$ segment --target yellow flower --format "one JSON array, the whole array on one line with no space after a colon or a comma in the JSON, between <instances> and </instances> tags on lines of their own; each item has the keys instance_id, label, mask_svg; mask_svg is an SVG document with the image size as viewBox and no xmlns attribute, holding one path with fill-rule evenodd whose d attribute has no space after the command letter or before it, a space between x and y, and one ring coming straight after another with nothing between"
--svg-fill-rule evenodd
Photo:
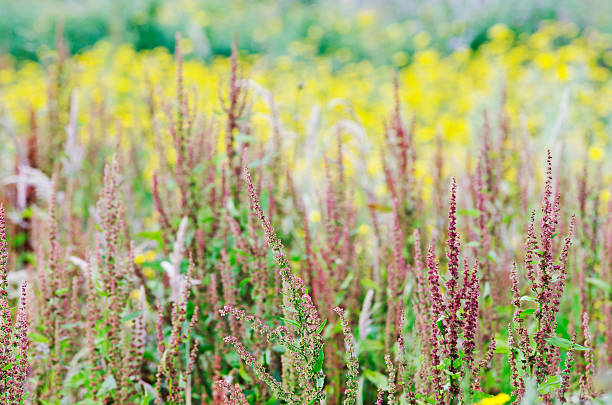
<instances>
[{"instance_id":1,"label":"yellow flower","mask_svg":"<svg viewBox=\"0 0 612 405\"><path fill-rule=\"evenodd\" d=\"M370 26L374 24L376 20L376 15L374 10L372 9L363 9L358 12L356 16L356 21L357 23L361 28Z\"/></svg>"},{"instance_id":2,"label":"yellow flower","mask_svg":"<svg viewBox=\"0 0 612 405\"><path fill-rule=\"evenodd\" d=\"M610 190L606 189L600 192L599 199L600 197L601 202L606 203L610 200L611 196L611 194Z\"/></svg>"},{"instance_id":3,"label":"yellow flower","mask_svg":"<svg viewBox=\"0 0 612 405\"><path fill-rule=\"evenodd\" d=\"M387 189L386 185L381 183L376 186L374 192L377 197L381 197L387 194Z\"/></svg>"},{"instance_id":4,"label":"yellow flower","mask_svg":"<svg viewBox=\"0 0 612 405\"><path fill-rule=\"evenodd\" d=\"M150 250L151 251L144 252L137 255L136 255L134 260L136 264L140 265L144 263L153 261L155 258L156 254L154 251Z\"/></svg>"},{"instance_id":5,"label":"yellow flower","mask_svg":"<svg viewBox=\"0 0 612 405\"><path fill-rule=\"evenodd\" d=\"M569 67L565 64L559 64L557 67L557 77L562 81L566 81L571 78L571 75Z\"/></svg>"},{"instance_id":6,"label":"yellow flower","mask_svg":"<svg viewBox=\"0 0 612 405\"><path fill-rule=\"evenodd\" d=\"M144 276L149 279L150 279L154 278L155 274L154 270L150 267L145 267L142 271Z\"/></svg>"},{"instance_id":7,"label":"yellow flower","mask_svg":"<svg viewBox=\"0 0 612 405\"><path fill-rule=\"evenodd\" d=\"M137 255L136 255L134 260L136 265L144 264L142 263L146 262L146 258L144 254L139 254Z\"/></svg>"},{"instance_id":8,"label":"yellow flower","mask_svg":"<svg viewBox=\"0 0 612 405\"><path fill-rule=\"evenodd\" d=\"M511 398L508 394L502 393L501 393L493 397L483 399L480 403L480 405L501 405L507 403Z\"/></svg>"},{"instance_id":9,"label":"yellow flower","mask_svg":"<svg viewBox=\"0 0 612 405\"><path fill-rule=\"evenodd\" d=\"M360 235L364 235L369 233L370 231L370 226L364 223L358 227L357 232Z\"/></svg>"},{"instance_id":10,"label":"yellow flower","mask_svg":"<svg viewBox=\"0 0 612 405\"><path fill-rule=\"evenodd\" d=\"M310 221L317 223L321 220L321 215L319 211L317 210L313 210L315 211L311 211L309 217Z\"/></svg>"},{"instance_id":11,"label":"yellow flower","mask_svg":"<svg viewBox=\"0 0 612 405\"><path fill-rule=\"evenodd\" d=\"M505 40L512 36L512 33L505 24L499 23L490 28L488 31L488 35L491 39L496 40Z\"/></svg>"},{"instance_id":12,"label":"yellow flower","mask_svg":"<svg viewBox=\"0 0 612 405\"><path fill-rule=\"evenodd\" d=\"M550 52L543 52L537 55L535 60L537 65L542 69L549 69L553 67L555 63L555 56Z\"/></svg>"},{"instance_id":13,"label":"yellow flower","mask_svg":"<svg viewBox=\"0 0 612 405\"><path fill-rule=\"evenodd\" d=\"M600 147L592 146L589 148L588 155L590 160L597 161L601 161L604 157L605 153L603 149Z\"/></svg>"},{"instance_id":14,"label":"yellow flower","mask_svg":"<svg viewBox=\"0 0 612 405\"><path fill-rule=\"evenodd\" d=\"M154 260L156 255L156 252L152 251L148 251L145 256L146 257L146 261L150 262Z\"/></svg>"},{"instance_id":15,"label":"yellow flower","mask_svg":"<svg viewBox=\"0 0 612 405\"><path fill-rule=\"evenodd\" d=\"M130 292L130 298L134 300L138 300L140 296L140 289L135 289Z\"/></svg>"}]
</instances>

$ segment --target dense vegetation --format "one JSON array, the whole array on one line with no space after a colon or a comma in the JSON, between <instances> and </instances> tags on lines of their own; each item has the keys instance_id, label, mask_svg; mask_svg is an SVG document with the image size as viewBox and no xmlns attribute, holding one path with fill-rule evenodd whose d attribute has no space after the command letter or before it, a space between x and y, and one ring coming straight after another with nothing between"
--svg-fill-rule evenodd
<instances>
[{"instance_id":1,"label":"dense vegetation","mask_svg":"<svg viewBox=\"0 0 612 405\"><path fill-rule=\"evenodd\" d=\"M612 213L609 128L610 104L609 38L595 33L582 37L568 24L546 24L532 36L519 38L502 24L490 29L488 43L475 51L461 50L442 57L421 36L411 63L397 73L362 62L334 72L327 58L302 63L280 56L274 66L253 56L240 63L235 42L231 57L206 64L185 57L194 45L177 35L174 57L165 51L141 52L104 43L71 58L61 36L42 63L10 61L0 68L0 116L3 132L0 243L0 395L1 403L244 404L397 404L610 403L612 354Z\"/></svg>"}]
</instances>

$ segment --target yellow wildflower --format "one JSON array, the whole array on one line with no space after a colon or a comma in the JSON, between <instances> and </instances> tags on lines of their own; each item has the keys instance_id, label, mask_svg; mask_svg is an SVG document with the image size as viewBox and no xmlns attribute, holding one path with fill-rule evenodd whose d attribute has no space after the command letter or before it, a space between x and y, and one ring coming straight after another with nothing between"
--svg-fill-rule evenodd
<instances>
[{"instance_id":1,"label":"yellow wildflower","mask_svg":"<svg viewBox=\"0 0 612 405\"><path fill-rule=\"evenodd\" d=\"M315 210L310 212L309 217L310 221L317 223L321 220L321 215L319 211L317 210Z\"/></svg>"},{"instance_id":2,"label":"yellow wildflower","mask_svg":"<svg viewBox=\"0 0 612 405\"><path fill-rule=\"evenodd\" d=\"M150 279L154 278L155 274L154 270L150 267L145 267L142 271L143 275L147 278Z\"/></svg>"},{"instance_id":3,"label":"yellow wildflower","mask_svg":"<svg viewBox=\"0 0 612 405\"><path fill-rule=\"evenodd\" d=\"M508 394L502 393L499 394L493 397L483 399L480 403L480 405L501 405L506 403L510 401L511 397Z\"/></svg>"},{"instance_id":4,"label":"yellow wildflower","mask_svg":"<svg viewBox=\"0 0 612 405\"><path fill-rule=\"evenodd\" d=\"M590 160L597 161L601 161L604 157L605 153L603 149L600 147L595 146L591 146L589 149L588 154Z\"/></svg>"},{"instance_id":5,"label":"yellow wildflower","mask_svg":"<svg viewBox=\"0 0 612 405\"><path fill-rule=\"evenodd\" d=\"M135 289L130 292L130 298L134 300L138 300L140 297L140 289Z\"/></svg>"},{"instance_id":6,"label":"yellow wildflower","mask_svg":"<svg viewBox=\"0 0 612 405\"><path fill-rule=\"evenodd\" d=\"M370 228L369 225L364 223L358 227L357 232L360 235L365 235L369 233L370 232Z\"/></svg>"}]
</instances>

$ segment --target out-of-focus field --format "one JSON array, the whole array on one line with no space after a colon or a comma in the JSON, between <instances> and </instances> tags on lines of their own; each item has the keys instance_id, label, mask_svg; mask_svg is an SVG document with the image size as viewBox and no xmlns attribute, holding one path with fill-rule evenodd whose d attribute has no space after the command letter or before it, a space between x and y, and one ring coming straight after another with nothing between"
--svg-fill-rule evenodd
<instances>
[{"instance_id":1,"label":"out-of-focus field","mask_svg":"<svg viewBox=\"0 0 612 405\"><path fill-rule=\"evenodd\" d=\"M585 147L590 160L601 163L610 152L609 122L612 111L612 73L612 37L593 32L581 37L574 23L546 23L533 35L519 36L500 23L487 30L488 42L477 50L463 49L444 54L429 46L431 37L425 32L414 36L415 54L399 56L404 62L397 75L401 88L399 96L409 119L414 118L414 136L422 151L417 160L416 175L428 185L433 182L424 162L431 159L437 135L441 136L444 148L454 151L447 157L450 164L461 169L466 156L475 153L476 140L481 137L485 111L494 121L503 111L515 133L522 135L509 147L521 149L520 139L529 139L540 152L550 145L562 145L577 163ZM306 62L299 57L308 50L308 38L293 53L273 58L255 55L245 57L246 80L252 93L251 123L254 137L264 143L270 141L276 124L280 127L284 141L283 157L299 173L312 170L332 141L339 126L345 128L343 139L348 149L347 170L365 175L362 179L380 194L384 194L381 156L386 114L393 99L393 68L375 65L365 60L335 68L331 58L310 56ZM152 102L160 105L176 97L174 60L166 48L137 52L129 45L114 46L103 42L63 62L61 80L66 89L78 89L79 138L86 139L90 136L89 126L96 122L94 105L105 105L105 118L113 122L102 135L107 143L120 142L127 146L136 142L140 152L150 155L143 168L143 176L148 182L157 166L150 108ZM47 65L29 61L18 62L8 58L0 74L4 123L20 134L31 125L32 113L42 116L48 107L49 72L57 68L57 53L49 51L43 58L50 61ZM217 103L220 79L228 71L229 59L220 56L207 63L193 56L193 41L184 40L184 79L200 113L210 120L219 120L222 114ZM518 172L511 172L502 181L516 184ZM158 111L156 119L166 120L164 111ZM608 190L602 189L604 201L609 198ZM69 110L59 111L65 121ZM63 95L66 102L70 92L66 90ZM223 139L219 137L219 147L223 148Z\"/></svg>"}]
</instances>

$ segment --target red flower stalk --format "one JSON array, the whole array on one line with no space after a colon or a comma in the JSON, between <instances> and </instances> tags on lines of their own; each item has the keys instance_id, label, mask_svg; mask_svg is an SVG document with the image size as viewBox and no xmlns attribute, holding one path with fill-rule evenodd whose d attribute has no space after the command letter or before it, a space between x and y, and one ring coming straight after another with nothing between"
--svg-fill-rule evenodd
<instances>
[{"instance_id":1,"label":"red flower stalk","mask_svg":"<svg viewBox=\"0 0 612 405\"><path fill-rule=\"evenodd\" d=\"M449 275L446 285L446 292L448 299L447 304L447 313L446 328L445 347L450 360L450 370L451 375L450 384L450 395L454 397L458 395L460 388L457 380L451 376L456 370L456 363L458 359L457 345L458 337L458 331L461 327L457 312L461 306L461 300L463 297L458 293L459 283L459 264L460 244L456 224L456 182L454 177L451 184L451 190L449 208L449 220L448 229L447 252L448 262L447 266Z\"/></svg>"},{"instance_id":2,"label":"red flower stalk","mask_svg":"<svg viewBox=\"0 0 612 405\"><path fill-rule=\"evenodd\" d=\"M430 315L428 280L426 273L426 268L423 262L421 248L419 231L415 230L413 235L415 240L414 251L414 265L412 268L415 275L416 282L415 301L414 303L416 316L416 328L417 334L421 342L421 354L423 361L423 365L418 372L418 376L416 383L417 392L424 393L428 373L431 368L429 362L429 349L425 343L430 341L430 328L429 323Z\"/></svg>"},{"instance_id":3,"label":"red flower stalk","mask_svg":"<svg viewBox=\"0 0 612 405\"><path fill-rule=\"evenodd\" d=\"M582 312L582 331L584 339L584 346L588 349L584 352L585 368L585 373L580 378L581 400L585 401L593 397L594 392L593 389L593 378L595 369L592 340L592 336L589 325L589 316L586 312Z\"/></svg>"},{"instance_id":4,"label":"red flower stalk","mask_svg":"<svg viewBox=\"0 0 612 405\"><path fill-rule=\"evenodd\" d=\"M435 199L436 217L440 219L436 225L436 229L441 232L443 224L442 219L444 215L444 204L443 200L445 179L444 174L444 164L445 158L443 146L442 134L438 131L436 134L436 140L434 156L434 177L435 185L434 189L435 195Z\"/></svg>"},{"instance_id":5,"label":"red flower stalk","mask_svg":"<svg viewBox=\"0 0 612 405\"><path fill-rule=\"evenodd\" d=\"M304 243L305 265L301 273L303 279L305 283L311 290L316 303L322 301L321 293L318 288L318 283L314 282L317 280L315 267L318 265L318 261L314 260L313 243L309 224L303 199L297 194L293 180L290 171L286 170L286 176L289 193L292 199L295 208L302 223L302 228L304 232Z\"/></svg>"},{"instance_id":6,"label":"red flower stalk","mask_svg":"<svg viewBox=\"0 0 612 405\"><path fill-rule=\"evenodd\" d=\"M263 367L236 337L232 336L228 336L224 338L225 343L233 345L237 353L248 366L253 368L253 370L258 379L266 384L278 398L282 398L286 400L297 401L292 393L285 391L279 382L263 368Z\"/></svg>"},{"instance_id":7,"label":"red flower stalk","mask_svg":"<svg viewBox=\"0 0 612 405\"><path fill-rule=\"evenodd\" d=\"M525 248L525 259L526 275L528 279L532 282L532 289L534 292L536 288L535 277L536 277L535 270L536 258L537 242L537 238L535 234L535 230L534 226L535 222L535 211L532 212L527 232L527 236Z\"/></svg>"},{"instance_id":8,"label":"red flower stalk","mask_svg":"<svg viewBox=\"0 0 612 405\"><path fill-rule=\"evenodd\" d=\"M478 330L479 320L478 316L479 312L479 289L480 287L477 273L478 269L478 264L473 266L471 271L467 268L465 269L464 280L465 317L463 320L464 348L464 359L470 371L471 375L475 375L474 356L474 352L476 345L476 335Z\"/></svg>"},{"instance_id":9,"label":"red flower stalk","mask_svg":"<svg viewBox=\"0 0 612 405\"><path fill-rule=\"evenodd\" d=\"M237 292L234 278L228 256L223 248L221 251L221 259L219 262L219 270L223 287L223 297L225 305L234 306L236 303ZM240 325L234 321L230 321L230 329L234 335L241 335Z\"/></svg>"},{"instance_id":10,"label":"red flower stalk","mask_svg":"<svg viewBox=\"0 0 612 405\"><path fill-rule=\"evenodd\" d=\"M438 319L446 308L444 301L440 292L439 273L439 266L435 254L433 244L430 244L428 249L427 258L428 277L431 301L432 315L433 319Z\"/></svg>"},{"instance_id":11,"label":"red flower stalk","mask_svg":"<svg viewBox=\"0 0 612 405\"><path fill-rule=\"evenodd\" d=\"M169 236L170 235L174 234L173 228L171 224L167 213L163 205L162 200L160 194L158 177L157 173L153 173L153 198L154 206L159 215L161 228L162 228L162 237L164 241L164 245L169 248L171 246Z\"/></svg>"},{"instance_id":12,"label":"red flower stalk","mask_svg":"<svg viewBox=\"0 0 612 405\"><path fill-rule=\"evenodd\" d=\"M612 364L612 307L609 303L604 305L605 320L604 341L602 347L602 354L601 352L602 359L602 363L608 364Z\"/></svg>"},{"instance_id":13,"label":"red flower stalk","mask_svg":"<svg viewBox=\"0 0 612 405\"><path fill-rule=\"evenodd\" d=\"M162 404L165 400L173 404L182 403L186 384L191 372L189 364L192 363L191 356L194 352L189 352L187 364L182 364L180 350L184 342L188 339L195 324L195 318L192 318L188 328L184 328L183 324L186 322L187 308L187 303L191 289L191 278L193 274L194 268L193 261L190 261L189 270L182 291L181 297L174 302L171 317L171 333L168 343L164 342L162 333L163 311L160 301L158 301L158 320L157 327L158 353L160 360L158 364L156 378L156 387L159 394L156 400L156 404ZM168 388L167 398L163 398L161 389L164 382ZM198 310L196 305L194 312ZM180 365L184 366L183 370Z\"/></svg>"},{"instance_id":14,"label":"red flower stalk","mask_svg":"<svg viewBox=\"0 0 612 405\"><path fill-rule=\"evenodd\" d=\"M384 392L382 388L378 388L377 393L377 398L376 405L383 405L384 399L383 392Z\"/></svg>"},{"instance_id":15,"label":"red flower stalk","mask_svg":"<svg viewBox=\"0 0 612 405\"><path fill-rule=\"evenodd\" d=\"M552 158L549 150L547 160L547 166L544 196L541 209L540 236L538 241L535 230L535 215L532 214L527 233L525 263L527 279L531 282L532 296L525 297L526 301L532 301L536 306L532 315L536 323L535 332L532 333L534 345L532 349L531 336L527 331L526 320L530 318L522 308L522 300L520 296L517 270L514 266L511 274L513 297L512 304L516 307L513 319L514 331L518 336L518 341L513 334L511 341L513 354L517 357L518 352L522 352L522 373L534 375L538 383L544 382L548 376L558 374L560 365L560 356L559 349L550 343L549 339L556 334L556 316L559 310L567 276L567 262L575 221L572 217L568 234L563 241L556 262L554 257L555 251L554 241L559 225L559 193L553 197L552 186ZM523 384L519 382L514 384L518 398L524 393ZM544 394L542 399L551 402L551 394Z\"/></svg>"},{"instance_id":16,"label":"red flower stalk","mask_svg":"<svg viewBox=\"0 0 612 405\"><path fill-rule=\"evenodd\" d=\"M231 387L230 394L230 404L237 405L249 405L249 403L246 398L243 392L242 392L237 384L235 384Z\"/></svg>"},{"instance_id":17,"label":"red flower stalk","mask_svg":"<svg viewBox=\"0 0 612 405\"><path fill-rule=\"evenodd\" d=\"M389 351L391 346L396 339L397 331L394 331L394 328L398 304L397 300L400 293L400 286L404 279L407 267L403 257L402 248L404 241L403 233L400 226L400 222L398 212L398 202L395 198L393 201L393 216L394 222L392 238L392 249L393 263L388 267L387 276L387 312L385 342L386 350Z\"/></svg>"},{"instance_id":18,"label":"red flower stalk","mask_svg":"<svg viewBox=\"0 0 612 405\"><path fill-rule=\"evenodd\" d=\"M431 350L430 355L431 362L428 366L431 370L431 380L430 389L438 402L448 400L450 404L463 399L460 387L461 379L469 374L471 381L470 390L479 390L479 372L492 360L495 343L491 343L486 357L477 366L474 358L479 322L479 296L478 261L471 269L466 259L461 274L459 265L460 247L456 216L456 184L453 178L450 194L447 251L447 267L446 282L442 293L440 283L441 274L432 243L429 248L427 259L430 299L429 305L431 309L429 313L430 333L429 338ZM440 368L440 364L444 364L445 375ZM443 392L442 387L448 387Z\"/></svg>"},{"instance_id":19,"label":"red flower stalk","mask_svg":"<svg viewBox=\"0 0 612 405\"><path fill-rule=\"evenodd\" d=\"M228 101L224 100L219 88L219 98L221 106L227 117L225 137L226 151L230 170L235 176L236 182L240 175L240 162L238 159L236 148L234 144L235 138L235 134L239 128L239 120L245 113L247 106L247 93L246 88L242 83L244 79L242 75L242 71L239 72L238 60L237 35L235 35L232 45L232 50L230 60L230 67L231 71L228 83ZM238 187L235 183L232 187L234 191L233 194L235 200L237 200L238 194Z\"/></svg>"},{"instance_id":20,"label":"red flower stalk","mask_svg":"<svg viewBox=\"0 0 612 405\"><path fill-rule=\"evenodd\" d=\"M87 316L86 327L86 339L88 351L88 360L92 369L93 373L90 383L93 389L94 389L100 384L98 371L102 370L102 364L95 341L95 329L100 316L99 312L97 311L96 304L98 295L95 286L94 274L93 270L94 266L93 257L90 256L88 263L86 275L86 290L87 288L86 301Z\"/></svg>"},{"instance_id":21,"label":"red flower stalk","mask_svg":"<svg viewBox=\"0 0 612 405\"><path fill-rule=\"evenodd\" d=\"M477 224L479 241L478 252L479 259L482 261L482 272L483 284L490 283L492 282L491 266L490 264L489 253L491 249L491 230L488 225L491 215L488 211L489 195L484 189L480 159L477 164L475 178L476 176L476 208L478 211Z\"/></svg>"},{"instance_id":22,"label":"red flower stalk","mask_svg":"<svg viewBox=\"0 0 612 405\"><path fill-rule=\"evenodd\" d=\"M8 263L8 249L6 232L5 211L4 206L0 203L0 300L7 301L8 303L8 271L7 267Z\"/></svg>"},{"instance_id":23,"label":"red flower stalk","mask_svg":"<svg viewBox=\"0 0 612 405\"><path fill-rule=\"evenodd\" d=\"M387 368L388 388L388 392L387 401L389 405L399 405L399 404L395 396L396 394L396 386L395 382L396 378L396 371L390 355L386 353L385 357L385 361Z\"/></svg>"},{"instance_id":24,"label":"red flower stalk","mask_svg":"<svg viewBox=\"0 0 612 405\"><path fill-rule=\"evenodd\" d=\"M226 305L218 311L221 316L225 316L249 323L252 329L263 336L267 342L275 343L278 342L291 342L292 338L288 333L287 327L284 326L280 326L274 329L269 326L262 320L252 315L247 314L244 310L241 310L230 305Z\"/></svg>"},{"instance_id":25,"label":"red flower stalk","mask_svg":"<svg viewBox=\"0 0 612 405\"><path fill-rule=\"evenodd\" d=\"M21 289L21 299L15 323L12 319L8 299L7 282L8 274L7 263L8 255L4 206L0 205L0 345L0 400L1 404L13 405L22 404L24 400L25 389L30 372L28 348L30 343L28 335L29 325L27 306L27 282L23 283Z\"/></svg>"},{"instance_id":26,"label":"red flower stalk","mask_svg":"<svg viewBox=\"0 0 612 405\"><path fill-rule=\"evenodd\" d=\"M565 362L565 367L563 371L561 382L561 387L558 394L559 399L562 403L566 403L566 399L565 396L569 389L570 385L570 376L574 360L576 334L574 333L572 337L572 343Z\"/></svg>"},{"instance_id":27,"label":"red flower stalk","mask_svg":"<svg viewBox=\"0 0 612 405\"><path fill-rule=\"evenodd\" d=\"M508 329L509 362L511 374L511 384L513 388L512 395L520 398L523 396L525 388L524 387L524 381L523 377L519 373L517 362L518 351L516 348L516 344L514 338L514 334L512 328L512 324L509 324Z\"/></svg>"},{"instance_id":28,"label":"red flower stalk","mask_svg":"<svg viewBox=\"0 0 612 405\"><path fill-rule=\"evenodd\" d=\"M355 349L355 341L348 322L345 316L343 308L337 307L333 309L339 315L344 337L344 341L347 354L347 362L348 368L347 377L346 377L344 405L355 405L357 400L359 365Z\"/></svg>"}]
</instances>

